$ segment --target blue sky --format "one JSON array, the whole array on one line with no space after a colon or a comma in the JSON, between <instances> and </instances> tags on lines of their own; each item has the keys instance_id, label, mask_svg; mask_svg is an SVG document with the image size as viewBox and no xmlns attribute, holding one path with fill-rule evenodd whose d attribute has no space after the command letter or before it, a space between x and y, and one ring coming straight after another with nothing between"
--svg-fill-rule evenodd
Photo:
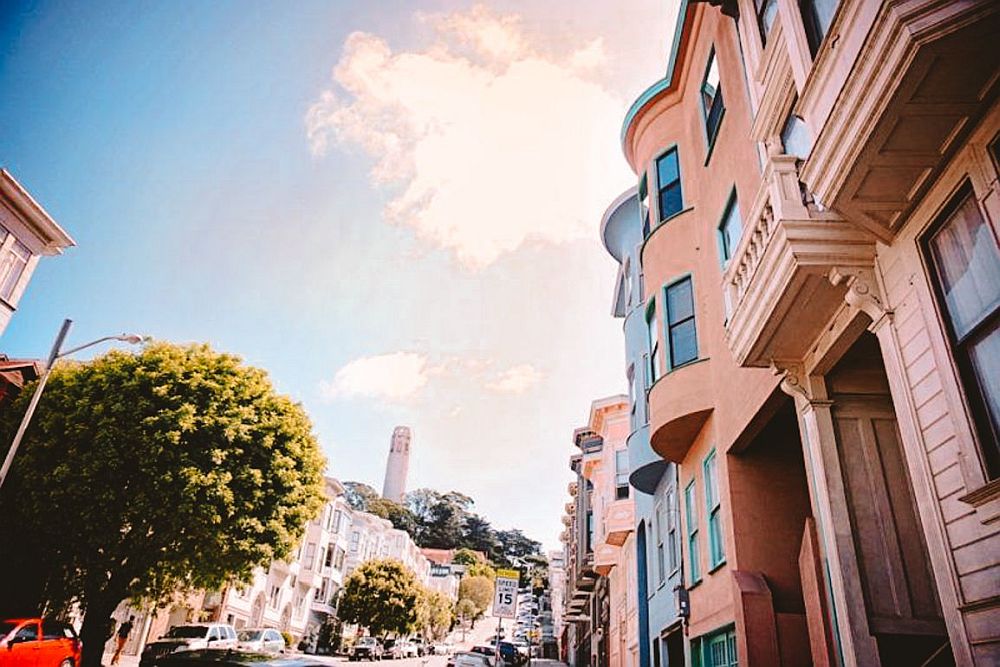
<instances>
[{"instance_id":1,"label":"blue sky","mask_svg":"<svg viewBox=\"0 0 1000 667\"><path fill-rule=\"evenodd\" d=\"M390 433L397 423L415 430L410 485L467 491L496 526L521 528L555 548L573 429L586 421L590 400L625 390L620 324L609 316L615 267L598 242L602 208L633 181L617 147L618 125L630 100L662 73L671 28L669 3L639 1L625 8L564 2L379 2L3 3L0 19L0 161L73 237L78 246L41 263L0 346L10 356L43 356L63 317L75 319L72 342L132 330L175 341L207 341L269 371L278 389L305 403L335 476L380 485ZM652 24L664 25L662 42L634 39Z\"/></svg>"}]
</instances>

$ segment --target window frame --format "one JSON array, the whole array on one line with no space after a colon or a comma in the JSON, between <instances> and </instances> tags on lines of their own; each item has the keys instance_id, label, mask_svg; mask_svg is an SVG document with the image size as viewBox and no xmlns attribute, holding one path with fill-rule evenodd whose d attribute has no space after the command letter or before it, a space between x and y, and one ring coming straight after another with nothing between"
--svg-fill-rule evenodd
<instances>
[{"instance_id":1,"label":"window frame","mask_svg":"<svg viewBox=\"0 0 1000 667\"><path fill-rule=\"evenodd\" d=\"M630 470L629 469L628 450L624 449L619 449L614 452L615 460L615 500L627 500L630 496L630 487L628 479ZM618 468L623 454L624 456L624 470ZM621 479L624 474L624 485ZM621 493L624 487L624 497Z\"/></svg>"},{"instance_id":2,"label":"window frame","mask_svg":"<svg viewBox=\"0 0 1000 667\"><path fill-rule=\"evenodd\" d=\"M933 240L945 227L966 201L971 201L977 208L984 222L993 233L994 240L1000 251L1000 245L990 219L978 200L977 194L970 179L966 177L962 179L946 200L944 205L932 218L931 222L920 237L920 249L935 307L943 325L943 332L950 356L956 372L957 387L969 411L976 453L985 475L985 482L992 482L1000 479L1000 448L987 449L990 442L1000 442L1000 424L994 424L968 350L970 344L988 334L992 328L1000 327L1000 307L996 308L968 330L963 336L959 337L943 291L942 278L933 247Z\"/></svg>"},{"instance_id":3,"label":"window frame","mask_svg":"<svg viewBox=\"0 0 1000 667\"><path fill-rule=\"evenodd\" d=\"M668 570L671 576L680 568L681 559L678 550L677 533L678 523L677 504L676 499L677 493L675 488L672 486L665 492L665 503L664 503L667 528L667 556Z\"/></svg>"},{"instance_id":4,"label":"window frame","mask_svg":"<svg viewBox=\"0 0 1000 667\"><path fill-rule=\"evenodd\" d=\"M719 73L719 82L712 99L712 106L705 108L705 88L713 62L717 62L718 53L714 43L709 52L704 71L699 88L699 100L702 110L703 127L705 135L707 152L704 164L708 164L713 153L716 142L720 133L726 109L721 80L721 69ZM717 100L721 107L718 113L718 117L713 130L709 130L709 121L711 110L715 107Z\"/></svg>"},{"instance_id":5,"label":"window frame","mask_svg":"<svg viewBox=\"0 0 1000 667\"><path fill-rule=\"evenodd\" d=\"M656 209L658 222L657 227L683 212L685 208L684 203L684 191L678 144L674 143L664 149L653 158L652 169L655 176L657 195ZM661 205L663 190L676 184L680 193L680 205L677 210L665 215ZM661 161L673 154L677 175L675 180L667 184L661 183L659 166Z\"/></svg>"},{"instance_id":6,"label":"window frame","mask_svg":"<svg viewBox=\"0 0 1000 667\"><path fill-rule=\"evenodd\" d=\"M725 203L722 214L716 228L718 251L719 249L720 264L723 270L727 268L742 240L745 229L739 206L738 196L736 187L734 184ZM729 219L730 215L735 210L739 223L740 229L739 234L736 240L736 246L732 248L728 248L727 238L724 227ZM728 249L732 254L727 253Z\"/></svg>"},{"instance_id":7,"label":"window frame","mask_svg":"<svg viewBox=\"0 0 1000 667\"><path fill-rule=\"evenodd\" d=\"M699 529L697 511L697 497L696 481L694 477L685 487L684 493L685 505L685 520L687 531L688 561L689 565L688 572L688 586L692 587L698 584L702 579L700 564L700 550L698 542L698 535Z\"/></svg>"},{"instance_id":8,"label":"window frame","mask_svg":"<svg viewBox=\"0 0 1000 667\"><path fill-rule=\"evenodd\" d=\"M709 573L724 565L726 560L724 537L722 533L721 499L719 491L719 471L717 451L713 448L704 459L702 463L705 491L706 521L708 533L709 563Z\"/></svg>"},{"instance_id":9,"label":"window frame","mask_svg":"<svg viewBox=\"0 0 1000 667\"><path fill-rule=\"evenodd\" d=\"M665 532L662 519L662 501L657 501L654 506L654 548L656 556L655 560L657 567L657 586L659 587L665 584L667 577L667 571L664 544L664 536Z\"/></svg>"},{"instance_id":10,"label":"window frame","mask_svg":"<svg viewBox=\"0 0 1000 667\"><path fill-rule=\"evenodd\" d=\"M646 307L645 318L647 333L647 343L649 347L649 361L647 365L647 372L648 378L647 389L651 388L659 379L664 373L664 369L660 368L659 362L660 356L659 351L660 343L659 339L660 329L659 323L657 319L656 298L652 297Z\"/></svg>"},{"instance_id":11,"label":"window frame","mask_svg":"<svg viewBox=\"0 0 1000 667\"><path fill-rule=\"evenodd\" d=\"M662 289L663 313L664 352L666 363L665 374L696 362L701 359L698 341L698 321L696 309L696 301L692 273L686 273L666 283ZM672 330L687 322L692 320L694 328L694 344L695 354L693 358L679 363L674 362L672 339L671 334ZM671 325L669 309L669 291L686 281L690 282L691 294L691 316Z\"/></svg>"},{"instance_id":12,"label":"window frame","mask_svg":"<svg viewBox=\"0 0 1000 667\"><path fill-rule=\"evenodd\" d=\"M768 37L774 26L779 20L778 11L779 13L778 0L754 0L755 18L761 42L761 50L765 49L768 43ZM765 11L769 6L773 6L773 15L771 25L766 30L763 22Z\"/></svg>"}]
</instances>

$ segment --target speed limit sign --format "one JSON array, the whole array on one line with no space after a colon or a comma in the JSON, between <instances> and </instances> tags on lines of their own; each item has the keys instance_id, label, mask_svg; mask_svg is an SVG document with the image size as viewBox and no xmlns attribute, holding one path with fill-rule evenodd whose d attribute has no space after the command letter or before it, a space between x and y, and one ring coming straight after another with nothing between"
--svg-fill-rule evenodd
<instances>
[{"instance_id":1,"label":"speed limit sign","mask_svg":"<svg viewBox=\"0 0 1000 667\"><path fill-rule=\"evenodd\" d=\"M495 582L495 595L493 609L494 616L501 618L516 618L517 591L520 577L518 570L498 570Z\"/></svg>"}]
</instances>

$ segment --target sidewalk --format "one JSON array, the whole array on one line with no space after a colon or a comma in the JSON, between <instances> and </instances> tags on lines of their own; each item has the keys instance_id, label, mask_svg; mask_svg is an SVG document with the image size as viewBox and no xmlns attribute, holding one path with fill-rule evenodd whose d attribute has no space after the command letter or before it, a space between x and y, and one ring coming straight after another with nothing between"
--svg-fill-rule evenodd
<instances>
[{"instance_id":1,"label":"sidewalk","mask_svg":"<svg viewBox=\"0 0 1000 667\"><path fill-rule=\"evenodd\" d=\"M127 655L123 654L120 657L116 667L138 667L140 660L140 656L136 655ZM109 667L113 656L113 652L107 652L103 654L102 663L105 667Z\"/></svg>"}]
</instances>

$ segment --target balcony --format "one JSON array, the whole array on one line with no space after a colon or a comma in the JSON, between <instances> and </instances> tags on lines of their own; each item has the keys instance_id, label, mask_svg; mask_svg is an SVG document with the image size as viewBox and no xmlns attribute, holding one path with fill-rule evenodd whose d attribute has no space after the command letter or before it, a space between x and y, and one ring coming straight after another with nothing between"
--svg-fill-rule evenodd
<instances>
[{"instance_id":1,"label":"balcony","mask_svg":"<svg viewBox=\"0 0 1000 667\"><path fill-rule=\"evenodd\" d=\"M830 273L847 274L870 269L874 264L875 238L868 232L842 219L838 214L804 203L794 156L774 155L766 164L761 185L748 217L741 241L723 275L723 289L728 312L727 341L738 363L744 366L768 367L775 360L801 359L843 302L847 287L844 281L829 279Z\"/></svg>"},{"instance_id":2,"label":"balcony","mask_svg":"<svg viewBox=\"0 0 1000 667\"><path fill-rule=\"evenodd\" d=\"M649 428L648 424L640 427L628 436L627 445L630 470L629 482L631 486L641 492L649 495L653 494L667 466L667 462L652 449L650 443Z\"/></svg>"},{"instance_id":3,"label":"balcony","mask_svg":"<svg viewBox=\"0 0 1000 667\"><path fill-rule=\"evenodd\" d=\"M995 100L1000 79L996 76L1000 63L996 39L1000 31L1000 3L990 0L970 0L966 2L937 2L933 0L894 1L856 4L851 11L839 10L834 24L837 40L827 39L821 48L800 100L800 112L816 126L823 128L802 171L802 179L819 199L885 242L890 242L972 128Z\"/></svg>"},{"instance_id":4,"label":"balcony","mask_svg":"<svg viewBox=\"0 0 1000 667\"><path fill-rule=\"evenodd\" d=\"M328 603L315 600L312 600L310 606L313 611L325 614L332 616L336 615L337 609Z\"/></svg>"},{"instance_id":5,"label":"balcony","mask_svg":"<svg viewBox=\"0 0 1000 667\"><path fill-rule=\"evenodd\" d=\"M673 370L656 382L649 392L651 447L662 458L677 463L681 462L714 408L714 399L711 372L711 360L703 359Z\"/></svg>"},{"instance_id":6,"label":"balcony","mask_svg":"<svg viewBox=\"0 0 1000 667\"><path fill-rule=\"evenodd\" d=\"M615 500L606 507L604 519L605 542L616 547L623 545L629 535L635 528L634 503L631 499Z\"/></svg>"},{"instance_id":7,"label":"balcony","mask_svg":"<svg viewBox=\"0 0 1000 667\"><path fill-rule=\"evenodd\" d=\"M594 571L601 576L607 576L618 562L620 549L618 547L608 544L602 544L595 549L594 560Z\"/></svg>"}]
</instances>

